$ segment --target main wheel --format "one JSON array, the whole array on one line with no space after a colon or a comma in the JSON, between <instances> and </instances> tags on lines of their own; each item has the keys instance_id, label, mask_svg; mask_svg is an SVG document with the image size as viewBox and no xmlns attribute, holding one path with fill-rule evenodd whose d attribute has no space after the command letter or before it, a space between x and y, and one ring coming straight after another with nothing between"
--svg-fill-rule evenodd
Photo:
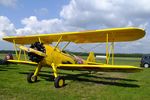
<instances>
[{"instance_id":1,"label":"main wheel","mask_svg":"<svg viewBox=\"0 0 150 100\"><path fill-rule=\"evenodd\" d=\"M144 68L148 68L149 66L148 62L147 64L146 62L144 65Z\"/></svg>"},{"instance_id":2,"label":"main wheel","mask_svg":"<svg viewBox=\"0 0 150 100\"><path fill-rule=\"evenodd\" d=\"M34 76L34 73L29 73L27 76L27 81L30 83L36 82L37 80L37 76Z\"/></svg>"},{"instance_id":3,"label":"main wheel","mask_svg":"<svg viewBox=\"0 0 150 100\"><path fill-rule=\"evenodd\" d=\"M65 85L65 81L63 77L61 76L59 76L55 78L54 83L55 88L59 88L64 86Z\"/></svg>"}]
</instances>

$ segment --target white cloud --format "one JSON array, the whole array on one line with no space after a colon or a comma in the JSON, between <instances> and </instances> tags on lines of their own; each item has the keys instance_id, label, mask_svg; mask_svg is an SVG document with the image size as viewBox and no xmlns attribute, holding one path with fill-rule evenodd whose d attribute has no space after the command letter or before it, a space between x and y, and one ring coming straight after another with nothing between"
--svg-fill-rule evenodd
<instances>
[{"instance_id":1,"label":"white cloud","mask_svg":"<svg viewBox=\"0 0 150 100\"><path fill-rule=\"evenodd\" d=\"M71 26L68 26L64 24L63 20L55 18L55 19L39 20L38 20L36 16L30 16L29 18L25 18L21 20L21 22L24 26L25 27L16 29L13 23L5 16L0 16L0 38L2 38L4 36L22 35L40 34L53 33L62 32L76 30L83 30L80 28L75 27Z\"/></svg>"},{"instance_id":2,"label":"white cloud","mask_svg":"<svg viewBox=\"0 0 150 100\"><path fill-rule=\"evenodd\" d=\"M15 7L17 2L17 0L0 0L0 5L2 5L8 7Z\"/></svg>"},{"instance_id":3,"label":"white cloud","mask_svg":"<svg viewBox=\"0 0 150 100\"><path fill-rule=\"evenodd\" d=\"M69 4L63 7L62 11L60 12L60 16L69 24L74 26L78 26L88 28L91 26L97 26L102 27L100 26L111 27L122 27L131 25L136 26L141 26L146 25L145 23L150 20L149 15L150 17L150 9L149 5L150 1L148 0L141 0L143 1L132 0L127 2L126 0L94 0L90 1L86 0L71 0Z\"/></svg>"},{"instance_id":4,"label":"white cloud","mask_svg":"<svg viewBox=\"0 0 150 100\"><path fill-rule=\"evenodd\" d=\"M60 13L60 18L48 19L42 20L38 20L36 16L31 16L27 18L22 19L21 22L24 26L23 28L20 28L16 30L18 35L19 34L26 34L45 33L49 33L67 31L75 31L95 28L93 29L103 28L116 27L135 26L142 27L144 28L149 25L150 8L148 4L150 2L147 0L143 0L138 2L134 0L127 2L124 0L100 0L102 1L96 0L89 1L85 0L71 0L69 4L63 7L63 8ZM41 8L35 11L47 12L48 10L45 8Z\"/></svg>"},{"instance_id":5,"label":"white cloud","mask_svg":"<svg viewBox=\"0 0 150 100\"><path fill-rule=\"evenodd\" d=\"M22 23L22 24L26 27L15 30L17 31L17 34L23 35L34 34L41 33L39 34L46 33L54 33L58 32L71 31L76 29L77 30L81 30L81 28L77 28L72 26L68 26L64 24L63 20L55 18L55 19L39 20L38 20L36 16L30 16L29 18L25 18L21 21Z\"/></svg>"},{"instance_id":6,"label":"white cloud","mask_svg":"<svg viewBox=\"0 0 150 100\"><path fill-rule=\"evenodd\" d=\"M11 22L8 18L4 16L0 16L0 37L2 37L8 35L14 35L16 32L16 30L13 23L11 23Z\"/></svg>"}]
</instances>

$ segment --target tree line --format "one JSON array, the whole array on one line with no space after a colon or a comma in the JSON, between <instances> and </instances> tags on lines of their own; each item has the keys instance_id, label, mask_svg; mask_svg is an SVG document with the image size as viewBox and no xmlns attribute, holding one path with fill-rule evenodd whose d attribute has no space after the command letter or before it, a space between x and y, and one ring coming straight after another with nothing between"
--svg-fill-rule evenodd
<instances>
[{"instance_id":1,"label":"tree line","mask_svg":"<svg viewBox=\"0 0 150 100\"><path fill-rule=\"evenodd\" d=\"M133 54L127 53L129 54L125 53L127 54L121 53L115 53L114 56L117 57L141 57L145 54L139 53L131 53ZM88 56L89 54L90 53L80 52L75 52L69 51L65 51L63 52L67 53L80 56ZM13 50L0 50L0 53L3 54L9 54L7 53L15 54L15 51ZM95 53L95 57L96 55L100 55L104 56L107 54L103 53ZM22 53L23 53L23 52L22 51Z\"/></svg>"}]
</instances>

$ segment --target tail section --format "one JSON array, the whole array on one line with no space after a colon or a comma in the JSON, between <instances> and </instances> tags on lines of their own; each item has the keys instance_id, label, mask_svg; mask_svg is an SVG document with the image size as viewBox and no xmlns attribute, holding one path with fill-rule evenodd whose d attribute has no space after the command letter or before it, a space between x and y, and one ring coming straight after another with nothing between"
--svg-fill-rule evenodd
<instances>
[{"instance_id":1,"label":"tail section","mask_svg":"<svg viewBox=\"0 0 150 100\"><path fill-rule=\"evenodd\" d=\"M87 57L87 62L96 62L94 52L90 52L88 58Z\"/></svg>"}]
</instances>

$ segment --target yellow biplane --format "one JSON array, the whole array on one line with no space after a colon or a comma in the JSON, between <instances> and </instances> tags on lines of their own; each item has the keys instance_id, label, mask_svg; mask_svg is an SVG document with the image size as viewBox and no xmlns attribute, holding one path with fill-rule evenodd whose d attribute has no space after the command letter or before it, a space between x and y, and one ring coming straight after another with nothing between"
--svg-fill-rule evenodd
<instances>
[{"instance_id":1,"label":"yellow biplane","mask_svg":"<svg viewBox=\"0 0 150 100\"><path fill-rule=\"evenodd\" d=\"M48 66L52 68L54 75L55 79L54 80L54 85L57 89L65 85L65 81L63 77L58 75L58 69L75 70L86 70L93 71L91 70L102 71L111 71L118 72L116 71L123 72L138 72L142 70L141 68L133 66L125 65L114 65L114 42L119 42L132 41L137 40L145 36L145 31L142 29L131 27L128 28L117 28L98 30L85 31L77 32L68 32L52 34L45 34L25 36L13 36L5 37L2 39L13 43L15 48L17 60L7 60L9 61L7 62L24 64L37 65L36 69L34 73L29 73L27 77L27 81L30 83L36 82L37 81L37 77L40 71L43 66ZM88 57L87 60L83 60L83 59L77 56L68 54L69 53L64 53L63 50L72 42L77 44L84 43L97 43L106 42L106 63L96 63L94 53L90 52ZM61 42L67 42L67 44L61 49L58 47ZM24 59L22 61L20 56L22 51L23 51L24 55ZM54 42L56 42L55 46L49 45ZM29 48L23 45L28 45L31 44ZM29 59L28 61L26 56L28 53ZM109 61L111 57L111 63L110 65ZM109 52L109 47L110 49L111 52Z\"/></svg>"}]
</instances>

